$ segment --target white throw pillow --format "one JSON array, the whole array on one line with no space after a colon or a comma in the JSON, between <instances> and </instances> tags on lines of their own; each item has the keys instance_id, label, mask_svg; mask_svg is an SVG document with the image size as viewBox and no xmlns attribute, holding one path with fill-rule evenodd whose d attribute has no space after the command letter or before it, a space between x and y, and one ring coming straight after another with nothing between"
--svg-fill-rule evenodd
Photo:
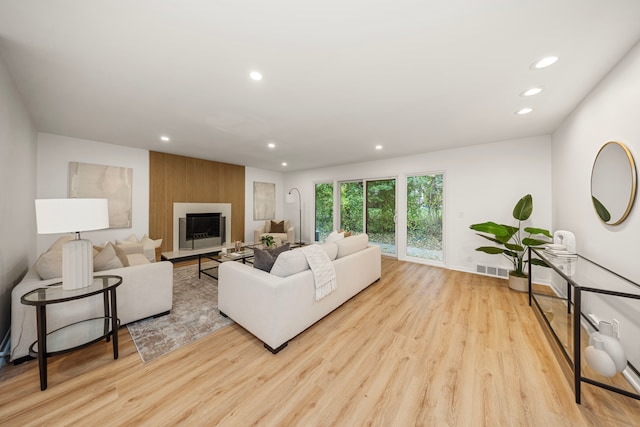
<instances>
[{"instance_id":1,"label":"white throw pillow","mask_svg":"<svg viewBox=\"0 0 640 427\"><path fill-rule=\"evenodd\" d=\"M62 277L62 250L55 250L51 251L48 251L40 255L34 266L36 271L42 280Z\"/></svg>"},{"instance_id":2,"label":"white throw pillow","mask_svg":"<svg viewBox=\"0 0 640 427\"><path fill-rule=\"evenodd\" d=\"M124 240L116 239L115 242L116 245L122 245L120 246L129 245L134 245L139 243L137 242L132 242L128 240ZM105 243L105 245L103 247L107 245ZM107 243L109 243L108 241Z\"/></svg>"},{"instance_id":3,"label":"white throw pillow","mask_svg":"<svg viewBox=\"0 0 640 427\"><path fill-rule=\"evenodd\" d=\"M121 250L127 255L139 253L142 254L143 252L143 244L139 243L128 243L126 244L119 244L115 245L115 248Z\"/></svg>"},{"instance_id":4,"label":"white throw pillow","mask_svg":"<svg viewBox=\"0 0 640 427\"><path fill-rule=\"evenodd\" d=\"M144 244L145 239L148 239L152 241L155 249L161 246L163 239L158 239L154 240L149 238L147 234L145 234L141 240L141 241Z\"/></svg>"},{"instance_id":5,"label":"white throw pillow","mask_svg":"<svg viewBox=\"0 0 640 427\"><path fill-rule=\"evenodd\" d=\"M154 241L145 235L141 240L141 243L145 251L149 249L154 250L156 246Z\"/></svg>"},{"instance_id":6,"label":"white throw pillow","mask_svg":"<svg viewBox=\"0 0 640 427\"><path fill-rule=\"evenodd\" d=\"M110 243L108 243L93 260L94 264L94 271L102 271L120 268L124 266L123 262L119 259L116 253L115 247Z\"/></svg>"},{"instance_id":7,"label":"white throw pillow","mask_svg":"<svg viewBox=\"0 0 640 427\"><path fill-rule=\"evenodd\" d=\"M286 277L309 269L309 265L304 254L299 250L292 250L281 253L277 258L270 272L272 274L281 277Z\"/></svg>"},{"instance_id":8,"label":"white throw pillow","mask_svg":"<svg viewBox=\"0 0 640 427\"><path fill-rule=\"evenodd\" d=\"M41 279L45 280L49 279L62 277L62 246L67 242L74 240L73 236L67 235L58 238L50 247L47 251L40 255L34 266L36 271Z\"/></svg>"},{"instance_id":9,"label":"white throw pillow","mask_svg":"<svg viewBox=\"0 0 640 427\"><path fill-rule=\"evenodd\" d=\"M337 242L338 249L337 258L341 258L362 250L368 246L368 234L358 234L360 235L355 235L342 239Z\"/></svg>"},{"instance_id":10,"label":"white throw pillow","mask_svg":"<svg viewBox=\"0 0 640 427\"><path fill-rule=\"evenodd\" d=\"M56 251L62 251L62 246L66 243L74 239L75 238L71 235L67 235L59 238L55 241L47 251L47 252Z\"/></svg>"},{"instance_id":11,"label":"white throw pillow","mask_svg":"<svg viewBox=\"0 0 640 427\"><path fill-rule=\"evenodd\" d=\"M132 266L137 265L148 264L151 262L142 254L129 254L131 255L127 255L127 266Z\"/></svg>"},{"instance_id":12,"label":"white throw pillow","mask_svg":"<svg viewBox=\"0 0 640 427\"><path fill-rule=\"evenodd\" d=\"M338 248L337 243L326 243L321 245L320 245L327 254L330 260L332 261L336 259L338 251Z\"/></svg>"},{"instance_id":13,"label":"white throw pillow","mask_svg":"<svg viewBox=\"0 0 640 427\"><path fill-rule=\"evenodd\" d=\"M325 241L325 243L333 243L338 241L339 240L344 239L344 232L338 233L338 232L334 230L334 231L330 233L327 237Z\"/></svg>"}]
</instances>

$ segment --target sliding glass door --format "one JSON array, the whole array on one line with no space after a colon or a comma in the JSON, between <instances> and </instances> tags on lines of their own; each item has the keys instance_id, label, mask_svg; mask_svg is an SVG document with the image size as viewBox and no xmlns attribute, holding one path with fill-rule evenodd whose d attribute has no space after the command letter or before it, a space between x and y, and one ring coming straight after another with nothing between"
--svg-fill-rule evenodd
<instances>
[{"instance_id":1,"label":"sliding glass door","mask_svg":"<svg viewBox=\"0 0 640 427\"><path fill-rule=\"evenodd\" d=\"M363 185L363 181L349 181L340 183L340 224L339 229L349 231L355 234L360 234L364 232L363 221L363 215L364 211L363 202L364 198Z\"/></svg>"},{"instance_id":2,"label":"sliding glass door","mask_svg":"<svg viewBox=\"0 0 640 427\"><path fill-rule=\"evenodd\" d=\"M369 236L369 241L380 246L384 254L397 255L396 244L396 179L383 179L381 180L370 180L366 181L366 229Z\"/></svg>"},{"instance_id":3,"label":"sliding glass door","mask_svg":"<svg viewBox=\"0 0 640 427\"><path fill-rule=\"evenodd\" d=\"M330 183L316 183L315 188L315 241L319 242L323 242L332 231L334 227L333 223L334 191L334 186L332 182Z\"/></svg>"},{"instance_id":4,"label":"sliding glass door","mask_svg":"<svg viewBox=\"0 0 640 427\"><path fill-rule=\"evenodd\" d=\"M396 255L396 179L376 179L372 180L344 181L339 183L340 192L339 229L352 232L354 234L367 233L371 243L381 246L382 252L391 255Z\"/></svg>"},{"instance_id":5,"label":"sliding glass door","mask_svg":"<svg viewBox=\"0 0 640 427\"><path fill-rule=\"evenodd\" d=\"M411 258L437 264L444 264L444 173L437 172L408 175L398 186L397 180L393 178L358 180L316 184L315 203L316 241L323 242L332 230L345 230L355 234L368 233L370 243L381 246L383 254ZM398 200L402 210L398 216L397 206ZM400 230L396 229L399 222ZM401 191L400 197L396 194Z\"/></svg>"},{"instance_id":6,"label":"sliding glass door","mask_svg":"<svg viewBox=\"0 0 640 427\"><path fill-rule=\"evenodd\" d=\"M444 174L440 173L430 174L407 176L407 225L406 252L407 256L434 261L444 262L443 239Z\"/></svg>"}]
</instances>

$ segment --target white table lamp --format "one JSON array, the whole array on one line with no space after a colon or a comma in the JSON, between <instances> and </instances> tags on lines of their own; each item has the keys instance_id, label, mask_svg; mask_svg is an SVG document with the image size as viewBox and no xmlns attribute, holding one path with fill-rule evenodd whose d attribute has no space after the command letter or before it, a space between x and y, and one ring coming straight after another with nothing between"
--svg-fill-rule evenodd
<instances>
[{"instance_id":1,"label":"white table lamp","mask_svg":"<svg viewBox=\"0 0 640 427\"><path fill-rule=\"evenodd\" d=\"M62 249L63 253L62 260L62 281L64 290L71 290L89 286L93 281L93 258L92 241L80 239L80 232L109 228L108 207L108 199L77 199L35 199L37 232L41 234L76 233L76 239L65 243Z\"/></svg>"}]
</instances>

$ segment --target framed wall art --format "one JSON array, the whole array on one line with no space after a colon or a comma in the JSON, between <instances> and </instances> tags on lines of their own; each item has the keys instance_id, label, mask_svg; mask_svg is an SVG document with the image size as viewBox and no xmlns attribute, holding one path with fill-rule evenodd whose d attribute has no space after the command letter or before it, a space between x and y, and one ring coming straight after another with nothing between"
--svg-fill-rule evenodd
<instances>
[{"instance_id":1,"label":"framed wall art","mask_svg":"<svg viewBox=\"0 0 640 427\"><path fill-rule=\"evenodd\" d=\"M275 219L275 183L254 182L253 189L253 220L262 220Z\"/></svg>"},{"instance_id":2,"label":"framed wall art","mask_svg":"<svg viewBox=\"0 0 640 427\"><path fill-rule=\"evenodd\" d=\"M70 198L108 198L109 220L109 228L130 228L132 224L132 168L91 164L76 162L70 162Z\"/></svg>"}]
</instances>

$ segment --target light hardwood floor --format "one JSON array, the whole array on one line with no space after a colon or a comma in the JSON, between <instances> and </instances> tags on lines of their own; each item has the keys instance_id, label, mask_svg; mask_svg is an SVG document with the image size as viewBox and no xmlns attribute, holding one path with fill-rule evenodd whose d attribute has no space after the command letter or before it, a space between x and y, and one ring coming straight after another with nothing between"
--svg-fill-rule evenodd
<instances>
[{"instance_id":1,"label":"light hardwood floor","mask_svg":"<svg viewBox=\"0 0 640 427\"><path fill-rule=\"evenodd\" d=\"M567 380L534 313L528 305L526 295L507 290L505 281L383 258L383 278L290 342L289 346L277 355L269 354L257 339L236 325L229 326L146 365L141 362L126 328L120 329L120 359L111 359L110 344L100 343L77 352L49 359L49 388L42 393L39 389L37 362L33 361L17 366L8 366L0 371L0 424L10 426L35 425L94 425L361 426L615 426L640 425L640 402L586 385L583 389L583 405L575 405L571 382Z\"/></svg>"}]
</instances>

